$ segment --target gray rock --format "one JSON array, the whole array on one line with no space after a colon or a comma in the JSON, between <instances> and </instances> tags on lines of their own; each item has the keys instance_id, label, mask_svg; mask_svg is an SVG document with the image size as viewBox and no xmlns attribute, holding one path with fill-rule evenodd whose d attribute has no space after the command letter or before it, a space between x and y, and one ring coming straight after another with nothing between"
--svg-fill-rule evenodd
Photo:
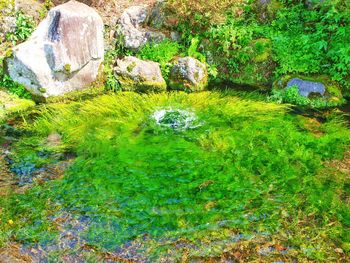
<instances>
[{"instance_id":1,"label":"gray rock","mask_svg":"<svg viewBox=\"0 0 350 263\"><path fill-rule=\"evenodd\" d=\"M297 86L300 95L306 97L313 93L319 94L322 96L324 96L326 91L326 89L325 85L319 82L315 82L307 81L297 78L292 78L287 84L287 88L289 88L293 86Z\"/></svg>"},{"instance_id":2,"label":"gray rock","mask_svg":"<svg viewBox=\"0 0 350 263\"><path fill-rule=\"evenodd\" d=\"M148 15L148 8L144 6L133 6L124 11L119 20L116 34L119 38L123 39L123 44L127 49L137 50L143 46L147 43L152 42L158 43L162 41L166 38L163 33L149 30L143 27L146 22Z\"/></svg>"},{"instance_id":3,"label":"gray rock","mask_svg":"<svg viewBox=\"0 0 350 263\"><path fill-rule=\"evenodd\" d=\"M184 57L186 58L181 58L176 61L174 66L171 71L169 79L169 85L171 89L176 90L194 91L198 91L202 90L207 86L208 82L208 75L206 65L195 59L191 57Z\"/></svg>"},{"instance_id":4,"label":"gray rock","mask_svg":"<svg viewBox=\"0 0 350 263\"><path fill-rule=\"evenodd\" d=\"M56 7L49 11L47 18L42 21L29 40L17 46L13 50L13 55L6 59L6 69L13 80L24 85L33 94L40 97L46 97L60 95L73 91L85 89L92 82L96 79L100 65L103 60L104 53L103 23L100 16L96 13L94 9L76 1L69 1L69 2Z\"/></svg>"},{"instance_id":5,"label":"gray rock","mask_svg":"<svg viewBox=\"0 0 350 263\"><path fill-rule=\"evenodd\" d=\"M159 64L155 62L149 61L144 61L132 56L129 56L117 61L115 69L115 74L117 78L120 83L123 90L126 91L151 92L157 92L166 90L166 82L162 76Z\"/></svg>"}]
</instances>

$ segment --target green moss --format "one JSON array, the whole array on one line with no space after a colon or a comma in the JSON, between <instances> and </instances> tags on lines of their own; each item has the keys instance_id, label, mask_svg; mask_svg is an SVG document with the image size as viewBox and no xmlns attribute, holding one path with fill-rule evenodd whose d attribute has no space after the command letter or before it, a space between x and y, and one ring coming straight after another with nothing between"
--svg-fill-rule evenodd
<instances>
[{"instance_id":1,"label":"green moss","mask_svg":"<svg viewBox=\"0 0 350 263\"><path fill-rule=\"evenodd\" d=\"M39 92L42 93L46 93L46 89L41 87L40 89L39 87Z\"/></svg>"},{"instance_id":2,"label":"green moss","mask_svg":"<svg viewBox=\"0 0 350 263\"><path fill-rule=\"evenodd\" d=\"M63 95L59 96L54 96L47 98L40 98L44 101L42 102L53 103L63 102L76 101L92 98L98 95L100 95L104 93L104 87L102 86L91 86L82 90L81 90L69 92Z\"/></svg>"},{"instance_id":3,"label":"green moss","mask_svg":"<svg viewBox=\"0 0 350 263\"><path fill-rule=\"evenodd\" d=\"M64 66L64 70L68 73L72 72L71 71L71 65L69 64L65 64Z\"/></svg>"},{"instance_id":4,"label":"green moss","mask_svg":"<svg viewBox=\"0 0 350 263\"><path fill-rule=\"evenodd\" d=\"M14 7L14 0L0 0L0 10L4 10L10 6L10 7ZM0 19L1 17L1 11L0 13Z\"/></svg>"},{"instance_id":5,"label":"green moss","mask_svg":"<svg viewBox=\"0 0 350 263\"><path fill-rule=\"evenodd\" d=\"M12 58L13 56L13 50L14 49L10 48L6 50L5 53L5 58Z\"/></svg>"},{"instance_id":6,"label":"green moss","mask_svg":"<svg viewBox=\"0 0 350 263\"><path fill-rule=\"evenodd\" d=\"M134 62L130 63L127 67L127 70L130 74L136 66L136 62Z\"/></svg>"}]
</instances>

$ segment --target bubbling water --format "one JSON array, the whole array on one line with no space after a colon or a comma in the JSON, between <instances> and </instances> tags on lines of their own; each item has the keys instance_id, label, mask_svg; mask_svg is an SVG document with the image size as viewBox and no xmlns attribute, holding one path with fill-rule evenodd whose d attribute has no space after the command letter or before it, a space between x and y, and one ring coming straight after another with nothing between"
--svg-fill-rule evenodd
<instances>
[{"instance_id":1,"label":"bubbling water","mask_svg":"<svg viewBox=\"0 0 350 263\"><path fill-rule=\"evenodd\" d=\"M173 109L169 108L171 109L164 109L158 110L153 113L152 117L156 122L159 126L172 129L175 130L182 131L188 129L193 129L198 127L202 125L202 123L198 121L198 119L194 112L185 110L177 109Z\"/></svg>"}]
</instances>

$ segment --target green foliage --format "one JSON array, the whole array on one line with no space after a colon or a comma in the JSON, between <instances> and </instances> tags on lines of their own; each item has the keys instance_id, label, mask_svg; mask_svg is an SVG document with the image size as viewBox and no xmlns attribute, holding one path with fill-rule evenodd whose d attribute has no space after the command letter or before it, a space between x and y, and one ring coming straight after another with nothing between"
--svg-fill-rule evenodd
<instances>
[{"instance_id":1,"label":"green foliage","mask_svg":"<svg viewBox=\"0 0 350 263\"><path fill-rule=\"evenodd\" d=\"M35 24L32 17L26 15L20 12L16 12L16 28L15 32L7 34L6 38L8 41L12 41L13 45L17 45L16 44L24 41L30 37L35 28Z\"/></svg>"},{"instance_id":2,"label":"green foliage","mask_svg":"<svg viewBox=\"0 0 350 263\"><path fill-rule=\"evenodd\" d=\"M171 62L174 58L175 56L179 55L180 51L181 51L181 47L178 43L169 41L170 40L165 40L162 42L157 44L155 43L147 44L143 47L141 49L137 54L137 56L141 59L154 61L159 63L161 68L162 74L165 80L167 81L169 76L171 66Z\"/></svg>"},{"instance_id":3,"label":"green foliage","mask_svg":"<svg viewBox=\"0 0 350 263\"><path fill-rule=\"evenodd\" d=\"M200 42L199 38L195 38L197 37L193 38L187 52L189 54L187 55L197 59L203 63L207 62L206 61L206 59L204 55L199 52L198 53L198 49Z\"/></svg>"},{"instance_id":4,"label":"green foliage","mask_svg":"<svg viewBox=\"0 0 350 263\"><path fill-rule=\"evenodd\" d=\"M309 107L319 109L323 109L331 107L335 107L340 105L344 103L346 101L343 99L338 100L340 101L329 101L328 99L324 98L308 98L300 95L298 91L298 86L294 86L287 89L274 89L272 90L272 94L269 98L269 100L280 103L288 103L300 106Z\"/></svg>"},{"instance_id":5,"label":"green foliage","mask_svg":"<svg viewBox=\"0 0 350 263\"><path fill-rule=\"evenodd\" d=\"M171 40L165 40L160 43L147 44L143 47L141 49L137 54L138 55L140 59L153 61L158 62L161 64L165 64L171 61L175 56L179 54L181 47L178 43L170 41Z\"/></svg>"},{"instance_id":6,"label":"green foliage","mask_svg":"<svg viewBox=\"0 0 350 263\"><path fill-rule=\"evenodd\" d=\"M10 7L14 5L14 0L0 0L0 7L1 9L5 9L9 7L10 5Z\"/></svg>"},{"instance_id":7,"label":"green foliage","mask_svg":"<svg viewBox=\"0 0 350 263\"><path fill-rule=\"evenodd\" d=\"M350 47L349 41L350 25L349 15L350 10L349 4L329 1L320 6L319 10L311 9L307 9L302 5L289 6L280 10L276 18L272 24L274 30L273 37L275 59L278 63L276 74L297 73L327 73L334 79L349 87L346 80L350 73L349 66L350 57L349 53Z\"/></svg>"},{"instance_id":8,"label":"green foliage","mask_svg":"<svg viewBox=\"0 0 350 263\"><path fill-rule=\"evenodd\" d=\"M250 240L260 232L270 236L281 232L287 247L291 247L300 260L328 261L338 257L334 250L336 246L350 241L346 235L350 210L349 202L343 200L347 187L343 174L322 176L323 161L341 157L345 149L350 146L350 133L339 118L331 117L317 128L322 137L315 136L306 126L307 118L289 115L287 106L257 101L250 95L246 99L237 97L235 93L202 92L195 94L178 93L142 95L131 93L121 93L102 96L89 101L47 105L32 124L27 120L26 136L12 146L15 152L24 140L34 137L38 142L54 131L62 134L64 147L76 153L78 157L62 179L37 186L23 194L16 194L0 201L2 208L1 221L6 222L10 219L14 221L12 228L7 224L0 224L1 238L14 236L18 241L43 244L53 240L55 223L47 219L61 210L79 216L87 216L90 220L87 229L78 233L80 238L99 251L114 250L119 246L140 237L145 250L161 255L166 241L171 252L178 247L177 239L194 244L202 239L206 245L205 255L214 256L221 248L211 244L212 240L227 240L233 232L243 234L242 238ZM174 109L188 109L193 111L203 125L197 128L181 132L160 128L151 117L156 110L170 107ZM248 261L253 261L262 255L251 254ZM190 246L186 253L197 253ZM145 234L153 241L144 240Z\"/></svg>"},{"instance_id":9,"label":"green foliage","mask_svg":"<svg viewBox=\"0 0 350 263\"><path fill-rule=\"evenodd\" d=\"M189 30L193 32L201 32L206 30L212 26L226 22L226 15L233 13L239 9L243 2L242 0L223 0L219 1L213 0L199 0L195 1L187 0L170 0L168 4L170 10L175 10L178 15L179 22L179 26L188 25L187 31Z\"/></svg>"},{"instance_id":10,"label":"green foliage","mask_svg":"<svg viewBox=\"0 0 350 263\"><path fill-rule=\"evenodd\" d=\"M24 112L35 105L35 104L32 100L28 99L22 99L18 97L18 96L14 94L10 94L6 91L0 88L0 124L4 122L6 119L8 117L15 114Z\"/></svg>"},{"instance_id":11,"label":"green foliage","mask_svg":"<svg viewBox=\"0 0 350 263\"><path fill-rule=\"evenodd\" d=\"M179 7L178 12L181 17L178 26L178 30L183 33L183 42L186 47L191 47L191 39L199 39L202 44L201 53L211 65L215 65L221 73L220 78L242 84L248 84L257 86L261 83L266 86L275 79L285 74L326 74L349 90L350 86L350 43L350 2L344 0L326 1L312 8L308 7L299 1L273 1L269 5L279 7L274 9L274 15L262 19L260 13L270 9L270 6L265 10L256 9L254 1L226 1L218 4L224 8L214 9L217 17L221 17L219 23L212 23L204 18L212 12L204 13L199 3L183 0L176 3ZM265 45L256 44L258 39L266 39Z\"/></svg>"}]
</instances>

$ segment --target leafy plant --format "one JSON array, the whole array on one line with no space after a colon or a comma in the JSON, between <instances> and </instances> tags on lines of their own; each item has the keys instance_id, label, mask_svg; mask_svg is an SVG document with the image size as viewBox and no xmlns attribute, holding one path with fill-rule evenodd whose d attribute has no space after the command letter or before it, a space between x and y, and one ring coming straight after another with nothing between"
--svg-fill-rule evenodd
<instances>
[{"instance_id":1,"label":"leafy plant","mask_svg":"<svg viewBox=\"0 0 350 263\"><path fill-rule=\"evenodd\" d=\"M53 4L52 0L45 0L42 7L39 11L39 17L42 19L46 17L49 10L53 7L54 7L54 2Z\"/></svg>"},{"instance_id":2,"label":"leafy plant","mask_svg":"<svg viewBox=\"0 0 350 263\"><path fill-rule=\"evenodd\" d=\"M114 73L114 69L113 66L117 57L118 52L115 50L110 50L105 54L104 65L104 75L106 79L105 82L105 89L108 90L115 91L119 91L121 88L120 84L117 79Z\"/></svg>"},{"instance_id":3,"label":"leafy plant","mask_svg":"<svg viewBox=\"0 0 350 263\"><path fill-rule=\"evenodd\" d=\"M326 1L317 9L307 9L303 4L289 5L278 12L276 19L272 22L272 26L271 30L274 49L274 57L278 65L275 72L278 75L289 73L305 73L303 74L318 73L322 74L328 73L333 79L342 83L344 87L350 88L347 78L350 74L350 68L348 67L350 59L349 52L350 48L349 39L350 25L349 15L350 9L349 4L344 1Z\"/></svg>"},{"instance_id":4,"label":"leafy plant","mask_svg":"<svg viewBox=\"0 0 350 263\"><path fill-rule=\"evenodd\" d=\"M12 41L13 45L15 45L20 42L22 42L28 39L34 30L35 28L35 24L32 17L26 15L21 12L17 12L16 15L16 30L13 32L7 34L6 38L8 41Z\"/></svg>"}]
</instances>

